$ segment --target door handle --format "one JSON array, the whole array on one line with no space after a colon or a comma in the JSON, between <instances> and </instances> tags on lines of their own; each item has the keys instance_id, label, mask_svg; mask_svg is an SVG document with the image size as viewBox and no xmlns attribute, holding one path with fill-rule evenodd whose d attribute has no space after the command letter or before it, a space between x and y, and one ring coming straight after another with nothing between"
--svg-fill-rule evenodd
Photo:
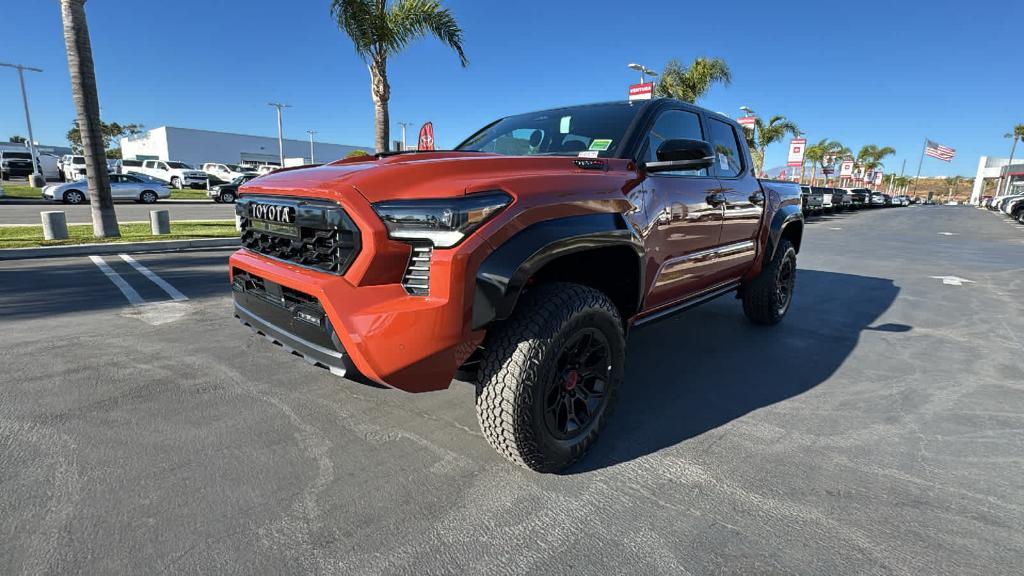
<instances>
[{"instance_id":1,"label":"door handle","mask_svg":"<svg viewBox=\"0 0 1024 576\"><path fill-rule=\"evenodd\" d=\"M753 204L758 205L756 204L761 204L764 200L764 196L763 192L759 191L754 193L749 197L749 201Z\"/></svg>"},{"instance_id":2,"label":"door handle","mask_svg":"<svg viewBox=\"0 0 1024 576\"><path fill-rule=\"evenodd\" d=\"M717 207L718 206L726 203L726 197L723 193L718 192L710 194L706 197L706 201L709 205Z\"/></svg>"}]
</instances>

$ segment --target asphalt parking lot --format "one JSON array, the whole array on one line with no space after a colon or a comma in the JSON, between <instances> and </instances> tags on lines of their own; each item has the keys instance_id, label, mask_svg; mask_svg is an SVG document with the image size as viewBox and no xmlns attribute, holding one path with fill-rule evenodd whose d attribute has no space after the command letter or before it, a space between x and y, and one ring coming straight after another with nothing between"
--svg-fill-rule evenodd
<instances>
[{"instance_id":1,"label":"asphalt parking lot","mask_svg":"<svg viewBox=\"0 0 1024 576\"><path fill-rule=\"evenodd\" d=\"M613 420L590 456L564 476L539 475L512 466L492 451L477 430L471 386L456 382L448 391L419 395L376 389L334 378L256 337L232 318L224 251L135 255L134 260L170 287L162 287L117 255L101 260L137 294L135 306L90 257L0 262L0 352L0 574L76 573L573 574L832 573L1024 574L1024 228L977 208L934 206L869 211L814 219L806 231L793 308L782 326L761 329L745 322L739 303L728 297L632 333L624 392Z\"/></svg>"},{"instance_id":2,"label":"asphalt parking lot","mask_svg":"<svg viewBox=\"0 0 1024 576\"><path fill-rule=\"evenodd\" d=\"M220 204L205 200L186 201L172 200L164 200L152 205L147 205L128 202L117 202L114 207L120 222L149 221L149 211L154 210L168 210L171 220L230 220L234 218L234 206L229 204ZM42 201L33 203L0 203L0 225L41 224L40 212L46 211L61 210L65 212L69 224L86 224L91 223L90 205L67 205L59 203Z\"/></svg>"}]
</instances>

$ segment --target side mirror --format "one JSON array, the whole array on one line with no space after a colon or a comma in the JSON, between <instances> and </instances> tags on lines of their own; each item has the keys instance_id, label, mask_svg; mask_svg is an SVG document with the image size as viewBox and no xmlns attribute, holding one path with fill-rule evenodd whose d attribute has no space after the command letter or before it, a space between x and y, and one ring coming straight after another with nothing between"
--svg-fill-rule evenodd
<instances>
[{"instance_id":1,"label":"side mirror","mask_svg":"<svg viewBox=\"0 0 1024 576\"><path fill-rule=\"evenodd\" d=\"M685 139L673 139L664 141L656 151L657 161L645 163L645 168L651 172L682 170L698 170L709 168L715 162L715 149L707 142L699 140Z\"/></svg>"}]
</instances>

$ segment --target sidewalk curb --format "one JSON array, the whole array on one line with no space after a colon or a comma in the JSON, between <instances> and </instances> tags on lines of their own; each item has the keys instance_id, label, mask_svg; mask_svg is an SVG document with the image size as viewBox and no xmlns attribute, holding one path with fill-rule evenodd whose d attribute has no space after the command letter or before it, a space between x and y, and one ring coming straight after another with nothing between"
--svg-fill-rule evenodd
<instances>
[{"instance_id":1,"label":"sidewalk curb","mask_svg":"<svg viewBox=\"0 0 1024 576\"><path fill-rule=\"evenodd\" d=\"M6 249L0 249L0 260L11 260L89 255L94 255L147 252L158 251L174 251L203 248L228 247L239 247L240 239L236 237L228 238L208 238L181 240L86 244L66 246L54 246Z\"/></svg>"}]
</instances>

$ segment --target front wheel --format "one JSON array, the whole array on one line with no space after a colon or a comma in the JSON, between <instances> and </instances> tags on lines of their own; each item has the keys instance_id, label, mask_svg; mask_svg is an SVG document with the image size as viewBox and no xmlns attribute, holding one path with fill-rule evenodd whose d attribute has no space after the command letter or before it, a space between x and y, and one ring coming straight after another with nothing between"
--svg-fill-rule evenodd
<instances>
[{"instance_id":1,"label":"front wheel","mask_svg":"<svg viewBox=\"0 0 1024 576\"><path fill-rule=\"evenodd\" d=\"M791 242L784 239L780 242L770 263L766 264L759 275L742 288L743 309L748 319L755 324L770 325L775 324L783 319L791 305L796 277L796 251Z\"/></svg>"},{"instance_id":2,"label":"front wheel","mask_svg":"<svg viewBox=\"0 0 1024 576\"><path fill-rule=\"evenodd\" d=\"M231 192L222 192L219 196L219 201L225 203L235 203L235 194Z\"/></svg>"},{"instance_id":3,"label":"front wheel","mask_svg":"<svg viewBox=\"0 0 1024 576\"><path fill-rule=\"evenodd\" d=\"M611 414L624 373L625 341L619 312L606 295L593 288L569 283L554 283L540 286L524 294L511 318L492 331L484 345L485 351L477 383L476 404L478 419L484 435L495 450L516 464L541 472L559 472L580 459L595 441Z\"/></svg>"},{"instance_id":4,"label":"front wheel","mask_svg":"<svg viewBox=\"0 0 1024 576\"><path fill-rule=\"evenodd\" d=\"M69 204L82 204L85 200L85 195L81 191L75 190L69 190L64 193L63 198L64 203Z\"/></svg>"}]
</instances>

